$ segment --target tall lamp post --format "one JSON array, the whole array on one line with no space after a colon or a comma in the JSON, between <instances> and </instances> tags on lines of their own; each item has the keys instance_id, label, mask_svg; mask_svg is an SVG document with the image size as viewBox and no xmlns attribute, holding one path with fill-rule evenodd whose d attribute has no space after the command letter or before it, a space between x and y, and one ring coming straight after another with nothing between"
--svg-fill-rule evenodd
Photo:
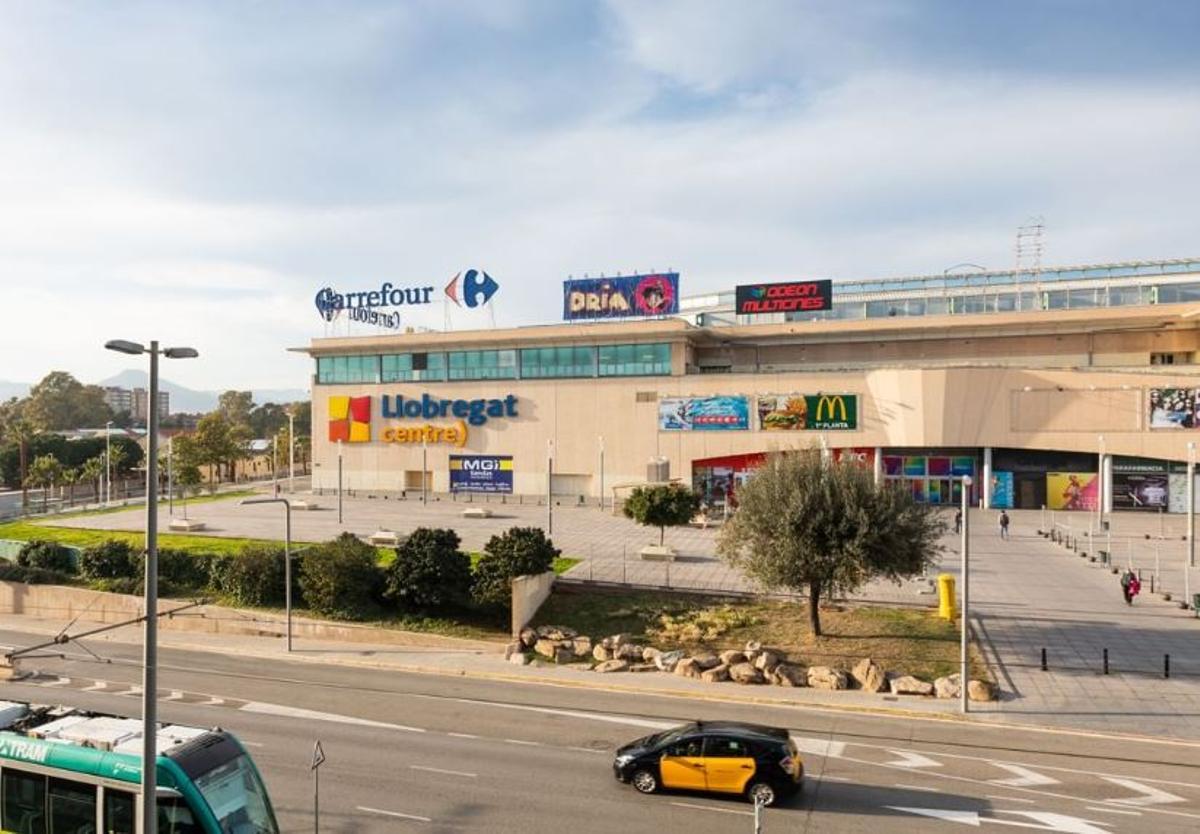
<instances>
[{"instance_id":1,"label":"tall lamp post","mask_svg":"<svg viewBox=\"0 0 1200 834\"><path fill-rule=\"evenodd\" d=\"M969 495L972 477L964 475L962 479L961 511L962 515L960 553L961 551L962 619L960 641L960 689L961 711L967 714L969 707L968 694L969 672L969 553L969 512L970 506Z\"/></svg>"},{"instance_id":2,"label":"tall lamp post","mask_svg":"<svg viewBox=\"0 0 1200 834\"><path fill-rule=\"evenodd\" d=\"M107 507L111 500L111 468L110 464L111 458L111 429L113 422L109 420L106 424L106 437L104 499L104 503Z\"/></svg>"},{"instance_id":3,"label":"tall lamp post","mask_svg":"<svg viewBox=\"0 0 1200 834\"><path fill-rule=\"evenodd\" d=\"M1183 608L1191 605L1190 574L1190 568L1194 566L1195 556L1194 538L1195 534L1195 496L1194 491L1196 456L1196 445L1195 441L1188 441L1187 503L1187 558L1183 567L1184 577L1184 593Z\"/></svg>"},{"instance_id":4,"label":"tall lamp post","mask_svg":"<svg viewBox=\"0 0 1200 834\"><path fill-rule=\"evenodd\" d=\"M600 509L603 513L605 506L604 479L605 451L604 436L599 436L599 487Z\"/></svg>"},{"instance_id":5,"label":"tall lamp post","mask_svg":"<svg viewBox=\"0 0 1200 834\"><path fill-rule=\"evenodd\" d=\"M553 496L552 492L553 474L554 446L554 441L551 439L547 441L547 480L546 485L547 507L547 535L552 535L553 529Z\"/></svg>"},{"instance_id":6,"label":"tall lamp post","mask_svg":"<svg viewBox=\"0 0 1200 834\"><path fill-rule=\"evenodd\" d=\"M295 416L293 411L289 410L288 416L289 424L289 477L288 490L290 495L294 493L295 444L294 429L294 422Z\"/></svg>"},{"instance_id":7,"label":"tall lamp post","mask_svg":"<svg viewBox=\"0 0 1200 834\"><path fill-rule=\"evenodd\" d=\"M286 620L286 651L290 653L292 649L292 591L290 546L291 540L291 505L289 500L284 498L252 498L241 500L240 505L279 503L285 506L285 598Z\"/></svg>"},{"instance_id":8,"label":"tall lamp post","mask_svg":"<svg viewBox=\"0 0 1200 834\"><path fill-rule=\"evenodd\" d=\"M148 451L146 497L146 552L145 563L143 673L142 696L143 725L141 825L141 834L157 834L156 794L157 728L157 584L158 580L157 547L158 407L158 360L160 355L169 358L196 358L199 352L189 347L159 348L159 342L151 340L148 348L139 343L122 340L109 340L104 348L131 355L150 354L148 429Z\"/></svg>"}]
</instances>

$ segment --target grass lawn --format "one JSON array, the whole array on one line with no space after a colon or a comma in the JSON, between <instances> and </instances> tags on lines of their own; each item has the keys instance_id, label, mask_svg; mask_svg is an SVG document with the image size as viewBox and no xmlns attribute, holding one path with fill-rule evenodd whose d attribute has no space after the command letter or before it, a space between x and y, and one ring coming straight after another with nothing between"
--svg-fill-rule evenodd
<instances>
[{"instance_id":1,"label":"grass lawn","mask_svg":"<svg viewBox=\"0 0 1200 834\"><path fill-rule=\"evenodd\" d=\"M646 592L624 594L556 593L541 608L534 624L564 624L596 639L621 632L662 649L682 648L689 650L742 648L748 640L760 640L764 645L784 650L792 661L805 665L827 665L849 669L860 659L869 656L889 671L912 674L927 680L959 671L959 636L956 624L939 619L934 611L923 609L856 607L836 605L821 609L823 636L815 639L810 633L806 605L776 601L755 601ZM972 676L990 678L976 646L972 646Z\"/></svg>"},{"instance_id":2,"label":"grass lawn","mask_svg":"<svg viewBox=\"0 0 1200 834\"><path fill-rule=\"evenodd\" d=\"M36 539L52 541L83 548L111 539L124 540L139 549L144 546L145 537L143 532L86 529L57 527L18 521L0 524L0 539L27 541ZM280 544L275 541L180 534L160 533L157 539L160 547L196 552L225 554L237 551L248 544Z\"/></svg>"},{"instance_id":3,"label":"grass lawn","mask_svg":"<svg viewBox=\"0 0 1200 834\"><path fill-rule=\"evenodd\" d=\"M112 514L137 509L145 505L131 502L127 505L93 509L70 511L39 516L41 520L51 521ZM187 506L248 497L258 494L253 490L239 490L208 495L190 496L187 500ZM169 504L168 499L161 496L159 502L160 506ZM175 503L182 507L183 503L182 499L176 499Z\"/></svg>"}]
</instances>

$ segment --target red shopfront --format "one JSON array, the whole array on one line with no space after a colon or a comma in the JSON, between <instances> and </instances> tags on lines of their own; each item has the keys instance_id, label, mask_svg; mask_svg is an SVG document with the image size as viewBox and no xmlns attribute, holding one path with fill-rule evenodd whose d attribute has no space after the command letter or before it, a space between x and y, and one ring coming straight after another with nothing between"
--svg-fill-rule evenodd
<instances>
[{"instance_id":1,"label":"red shopfront","mask_svg":"<svg viewBox=\"0 0 1200 834\"><path fill-rule=\"evenodd\" d=\"M748 478L751 473L765 462L766 453L752 453L704 459L693 461L692 468L692 481L694 490L699 494L705 506L716 509L728 508L732 511L736 506L736 489Z\"/></svg>"}]
</instances>

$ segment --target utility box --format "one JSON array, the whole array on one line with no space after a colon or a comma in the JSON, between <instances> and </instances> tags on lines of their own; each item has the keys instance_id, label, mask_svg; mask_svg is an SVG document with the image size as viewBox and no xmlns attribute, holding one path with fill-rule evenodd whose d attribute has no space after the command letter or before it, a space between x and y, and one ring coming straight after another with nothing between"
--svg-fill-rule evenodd
<instances>
[{"instance_id":1,"label":"utility box","mask_svg":"<svg viewBox=\"0 0 1200 834\"><path fill-rule=\"evenodd\" d=\"M670 475L670 463L668 458L664 457L656 457L650 459L647 465L647 481L651 483L663 483L669 481Z\"/></svg>"},{"instance_id":2,"label":"utility box","mask_svg":"<svg viewBox=\"0 0 1200 834\"><path fill-rule=\"evenodd\" d=\"M955 576L944 573L938 576L937 580L939 595L939 617L953 621L957 615L956 609Z\"/></svg>"}]
</instances>

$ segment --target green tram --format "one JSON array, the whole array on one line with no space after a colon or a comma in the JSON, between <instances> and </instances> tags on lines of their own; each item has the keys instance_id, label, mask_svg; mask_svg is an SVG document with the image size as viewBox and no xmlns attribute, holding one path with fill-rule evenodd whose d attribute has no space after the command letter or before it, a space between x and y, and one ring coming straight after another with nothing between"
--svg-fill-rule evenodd
<instances>
[{"instance_id":1,"label":"green tram","mask_svg":"<svg viewBox=\"0 0 1200 834\"><path fill-rule=\"evenodd\" d=\"M140 720L63 707L0 701L0 830L14 834L141 834L140 794L142 735ZM209 730L162 723L157 732L157 815L160 834L278 834L279 830L265 786L249 754L233 735L218 728Z\"/></svg>"}]
</instances>

